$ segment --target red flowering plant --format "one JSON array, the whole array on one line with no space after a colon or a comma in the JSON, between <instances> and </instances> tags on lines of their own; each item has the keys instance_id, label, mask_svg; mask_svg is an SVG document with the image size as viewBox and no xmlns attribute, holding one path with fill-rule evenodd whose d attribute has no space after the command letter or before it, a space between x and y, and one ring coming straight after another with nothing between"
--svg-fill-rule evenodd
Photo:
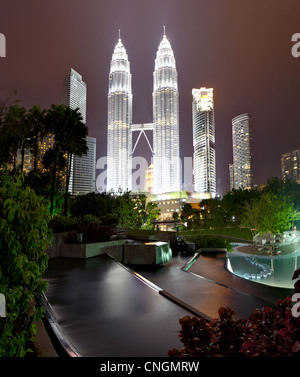
<instances>
[{"instance_id":1,"label":"red flowering plant","mask_svg":"<svg viewBox=\"0 0 300 377\"><path fill-rule=\"evenodd\" d=\"M181 326L181 330L179 334L180 339L185 348L169 350L168 355L172 357L201 357L205 356L216 357L249 357L260 356L269 357L300 356L300 314L295 309L292 298L288 297L283 300L278 300L276 310L267 306L261 309L257 309L249 316L248 320L242 319L234 320L234 312L229 308L221 307L218 312L220 318L211 320L204 317L194 317L186 316L179 320ZM300 279L294 285L295 293L300 293ZM297 279L300 275L300 268L293 274L293 279Z\"/></svg>"}]
</instances>

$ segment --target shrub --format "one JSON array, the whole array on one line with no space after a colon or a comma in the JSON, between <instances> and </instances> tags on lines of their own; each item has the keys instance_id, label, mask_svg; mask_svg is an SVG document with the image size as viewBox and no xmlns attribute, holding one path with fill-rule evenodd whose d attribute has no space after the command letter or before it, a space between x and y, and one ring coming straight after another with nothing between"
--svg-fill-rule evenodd
<instances>
[{"instance_id":1,"label":"shrub","mask_svg":"<svg viewBox=\"0 0 300 377\"><path fill-rule=\"evenodd\" d=\"M59 216L55 216L50 220L49 227L52 229L53 233L57 233L66 232L72 230L76 225L74 219L74 218L62 216L63 215L57 215Z\"/></svg>"},{"instance_id":2,"label":"shrub","mask_svg":"<svg viewBox=\"0 0 300 377\"><path fill-rule=\"evenodd\" d=\"M290 296L285 299L277 301L277 311L267 306L261 309L257 309L249 316L248 320L243 319L237 320L232 319L235 313L229 308L220 307L219 312L219 319L215 320L209 320L204 317L194 317L186 316L179 320L181 327L180 335L181 341L184 345L183 349L174 349L168 351L168 355L172 357L191 357L214 356L222 357L226 356L243 357L252 357L256 356L271 357L277 357L300 356L300 318L293 315L292 309L293 305ZM298 280L295 284L295 292L299 293L300 284ZM300 269L294 273L293 279L300 275Z\"/></svg>"},{"instance_id":3,"label":"shrub","mask_svg":"<svg viewBox=\"0 0 300 377\"><path fill-rule=\"evenodd\" d=\"M0 292L6 297L6 317L0 319L0 357L23 356L27 353L29 341L31 332L35 333L36 329L34 322L40 319L43 314L43 310L34 304L45 289L47 283L41 279L47 266L48 257L45 251L51 239L51 233L48 227L49 217L46 203L43 198L37 196L33 190L28 187L22 189L23 177L8 176L6 172L2 170L0 178Z\"/></svg>"},{"instance_id":4,"label":"shrub","mask_svg":"<svg viewBox=\"0 0 300 377\"><path fill-rule=\"evenodd\" d=\"M59 215L52 218L49 225L53 231L54 233L67 232L78 229L78 226L83 225L87 225L91 223L99 223L101 222L99 218L95 216L87 214L88 215L84 215L76 217L68 217Z\"/></svg>"},{"instance_id":5,"label":"shrub","mask_svg":"<svg viewBox=\"0 0 300 377\"><path fill-rule=\"evenodd\" d=\"M200 235L202 236L197 236L193 238L192 242L196 243L195 244L196 249L203 248L227 248L227 250L231 250L231 246L229 242L223 238L215 236L207 235Z\"/></svg>"},{"instance_id":6,"label":"shrub","mask_svg":"<svg viewBox=\"0 0 300 377\"><path fill-rule=\"evenodd\" d=\"M65 239L65 242L69 244L77 243L77 234L80 233L83 235L82 240L83 243L92 243L109 241L111 236L115 233L114 232L112 228L108 226L102 225L98 223L91 223L87 225L78 225L77 230L73 230L68 233Z\"/></svg>"}]
</instances>

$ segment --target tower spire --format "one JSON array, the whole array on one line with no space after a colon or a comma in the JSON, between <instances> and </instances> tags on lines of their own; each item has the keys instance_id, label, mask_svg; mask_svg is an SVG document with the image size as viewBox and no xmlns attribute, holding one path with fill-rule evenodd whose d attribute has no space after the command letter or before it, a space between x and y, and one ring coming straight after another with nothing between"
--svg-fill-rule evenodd
<instances>
[{"instance_id":1,"label":"tower spire","mask_svg":"<svg viewBox=\"0 0 300 377\"><path fill-rule=\"evenodd\" d=\"M166 28L167 27L163 26L163 29L164 33L163 35L165 38L166 34Z\"/></svg>"},{"instance_id":2,"label":"tower spire","mask_svg":"<svg viewBox=\"0 0 300 377\"><path fill-rule=\"evenodd\" d=\"M119 36L118 40L121 41L121 30L119 28Z\"/></svg>"}]
</instances>

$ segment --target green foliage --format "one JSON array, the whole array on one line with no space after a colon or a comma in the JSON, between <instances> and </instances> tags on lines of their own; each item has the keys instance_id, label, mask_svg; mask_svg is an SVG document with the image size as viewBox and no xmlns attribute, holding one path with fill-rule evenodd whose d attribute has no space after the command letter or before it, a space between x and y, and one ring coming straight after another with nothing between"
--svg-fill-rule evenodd
<instances>
[{"instance_id":1,"label":"green foliage","mask_svg":"<svg viewBox=\"0 0 300 377\"><path fill-rule=\"evenodd\" d=\"M220 237L209 235L200 235L193 237L190 241L196 244L195 245L196 249L205 248L226 248L229 252L231 249L231 244L225 239Z\"/></svg>"},{"instance_id":2,"label":"green foliage","mask_svg":"<svg viewBox=\"0 0 300 377\"><path fill-rule=\"evenodd\" d=\"M289 230L294 223L295 220L299 219L299 213L295 210L293 205L284 196L280 197L269 190L262 193L260 198L255 200L250 204L246 204L244 214L242 218L242 225L250 228L261 234L270 232L274 235Z\"/></svg>"},{"instance_id":3,"label":"green foliage","mask_svg":"<svg viewBox=\"0 0 300 377\"><path fill-rule=\"evenodd\" d=\"M50 242L52 234L48 227L49 217L46 204L43 198L38 197L30 187L23 188L23 176L9 176L6 171L2 171L0 177L0 292L6 296L6 317L0 320L0 356L24 356L27 351L27 345L30 338L30 331L34 329L33 321L38 320L43 313L41 309L33 305L32 311L29 315L28 310L34 299L39 297L46 287L46 282L41 279L47 266L48 257L45 251L47 246Z\"/></svg>"},{"instance_id":4,"label":"green foliage","mask_svg":"<svg viewBox=\"0 0 300 377\"><path fill-rule=\"evenodd\" d=\"M55 216L51 219L49 223L49 227L52 229L53 233L58 233L67 232L73 230L77 230L79 225L87 225L91 223L101 223L100 219L98 217L89 214L75 217L68 217L60 215Z\"/></svg>"},{"instance_id":5,"label":"green foliage","mask_svg":"<svg viewBox=\"0 0 300 377\"><path fill-rule=\"evenodd\" d=\"M154 221L158 219L160 215L161 210L159 209L157 204L155 203L149 202L146 207L145 214L145 221L143 225L142 226L143 229L154 229Z\"/></svg>"},{"instance_id":6,"label":"green foliage","mask_svg":"<svg viewBox=\"0 0 300 377\"><path fill-rule=\"evenodd\" d=\"M17 168L17 154L19 150L21 153L21 162L20 167L22 172L23 166L25 147L29 146L28 145L29 131L29 126L26 120L26 109L23 107L19 107L18 103L10 106L7 110L0 129L0 147L1 145L0 154L0 161L3 163L13 163L13 171L15 172Z\"/></svg>"},{"instance_id":7,"label":"green foliage","mask_svg":"<svg viewBox=\"0 0 300 377\"><path fill-rule=\"evenodd\" d=\"M126 192L116 197L116 202L117 206L116 209L116 213L118 217L119 223L120 226L126 228L140 228L144 222L145 218L145 204L146 198L142 195L133 195L129 192Z\"/></svg>"},{"instance_id":8,"label":"green foliage","mask_svg":"<svg viewBox=\"0 0 300 377\"><path fill-rule=\"evenodd\" d=\"M104 223L102 219L116 213L116 207L117 203L115 199L111 194L105 193L89 193L82 195L78 195L72 198L70 204L70 211L71 215L76 217L89 214L97 217L101 219L102 223Z\"/></svg>"},{"instance_id":9,"label":"green foliage","mask_svg":"<svg viewBox=\"0 0 300 377\"><path fill-rule=\"evenodd\" d=\"M102 224L114 227L119 226L129 228L139 228L144 227L151 230L153 221L157 218L160 210L158 209L156 204L150 203L146 206L146 197L143 195L134 195L130 192L125 192L115 196L110 193L91 193L74 197L71 201L70 206L70 211L72 216L78 216L90 214L99 218Z\"/></svg>"},{"instance_id":10,"label":"green foliage","mask_svg":"<svg viewBox=\"0 0 300 377\"><path fill-rule=\"evenodd\" d=\"M66 182L64 206L64 215L67 216L68 204L68 191L71 168L72 156L81 156L87 153L87 145L86 141L87 131L87 126L81 121L83 120L78 108L74 110L67 106L63 105L52 105L45 117L45 130L50 134L54 135L54 145L44 155L43 163L51 169L51 190L50 199L51 203L50 210L51 216L53 212L53 200L54 196L57 172L60 170L65 169L66 173Z\"/></svg>"},{"instance_id":11,"label":"green foliage","mask_svg":"<svg viewBox=\"0 0 300 377\"><path fill-rule=\"evenodd\" d=\"M77 234L80 233L82 234L82 243L89 244L87 243L92 243L109 241L114 233L112 228L108 226L102 225L96 222L97 223L91 223L84 225L78 225L77 230L73 230L68 233L65 240L66 244L72 244L77 243Z\"/></svg>"},{"instance_id":12,"label":"green foliage","mask_svg":"<svg viewBox=\"0 0 300 377\"><path fill-rule=\"evenodd\" d=\"M282 300L278 300L276 309L275 310L267 306L261 309L257 309L246 319L234 320L234 312L230 308L220 307L219 312L219 318L211 320L204 317L195 317L185 316L179 320L181 328L179 337L185 348L180 349L173 349L168 351L168 355L172 357L287 357L300 357L300 317L293 316L293 306L291 297ZM299 293L299 279L294 285L295 289L295 293ZM296 270L293 277L295 280L300 274L300 270Z\"/></svg>"}]
</instances>

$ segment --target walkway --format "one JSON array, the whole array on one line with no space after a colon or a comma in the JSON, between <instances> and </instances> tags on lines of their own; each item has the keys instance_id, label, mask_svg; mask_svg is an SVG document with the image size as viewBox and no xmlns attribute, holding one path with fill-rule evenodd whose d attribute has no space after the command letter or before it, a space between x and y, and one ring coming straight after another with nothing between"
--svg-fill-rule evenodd
<instances>
[{"instance_id":1,"label":"walkway","mask_svg":"<svg viewBox=\"0 0 300 377\"><path fill-rule=\"evenodd\" d=\"M66 259L61 258L50 260L45 279L50 283L46 293L60 328L67 339L81 356L124 357L165 357L169 348L182 348L178 335L180 328L178 320L186 314L193 315L189 310L189 306L211 318L217 318L219 306L230 306L236 313L236 318L248 318L255 308L276 303L277 299L290 295L290 291L265 286L236 277L224 269L224 255L219 254L212 256L201 255L187 273L182 269L189 258L184 256L174 257L170 264L153 268L138 268L137 272L154 284L147 285L119 264L106 256L97 257L86 260Z\"/></svg>"}]
</instances>

